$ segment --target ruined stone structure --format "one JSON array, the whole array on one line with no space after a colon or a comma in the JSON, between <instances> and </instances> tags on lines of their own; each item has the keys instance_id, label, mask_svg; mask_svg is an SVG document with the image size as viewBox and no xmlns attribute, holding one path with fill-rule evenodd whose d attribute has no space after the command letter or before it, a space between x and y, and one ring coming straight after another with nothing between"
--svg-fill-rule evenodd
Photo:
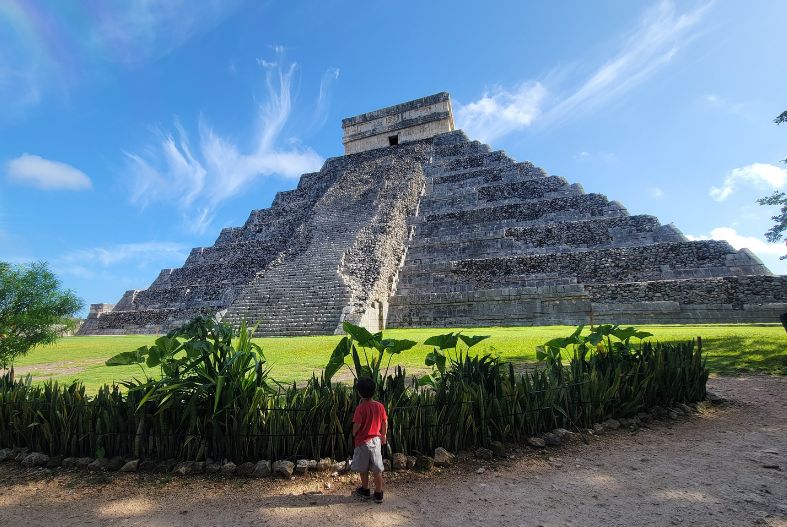
<instances>
[{"instance_id":1,"label":"ruined stone structure","mask_svg":"<svg viewBox=\"0 0 787 527\"><path fill-rule=\"evenodd\" d=\"M334 334L345 319L377 331L385 327L568 324L595 323L775 322L787 308L787 276L773 276L749 250L736 251L724 241L688 241L677 228L646 215L630 216L622 205L544 171L528 162L519 163L454 129L449 96L443 93L343 120L345 156L328 159L320 172L303 175L296 189L278 193L270 208L253 211L243 227L224 229L213 246L194 249L181 269L164 269L148 289L127 292L118 303L93 305L80 334L164 333L198 314L211 315L236 325L243 320L259 324L258 335Z\"/></svg>"}]
</instances>

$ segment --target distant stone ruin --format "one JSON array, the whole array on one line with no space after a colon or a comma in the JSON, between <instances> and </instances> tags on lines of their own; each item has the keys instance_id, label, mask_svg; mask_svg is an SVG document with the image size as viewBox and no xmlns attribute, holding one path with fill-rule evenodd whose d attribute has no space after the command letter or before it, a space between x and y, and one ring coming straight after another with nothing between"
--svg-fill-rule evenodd
<instances>
[{"instance_id":1,"label":"distant stone ruin","mask_svg":"<svg viewBox=\"0 0 787 527\"><path fill-rule=\"evenodd\" d=\"M748 249L736 251L724 241L688 241L674 225L662 225L654 216L628 214L623 205L542 170L529 162L519 163L454 129L449 94L442 93L343 120L345 156L328 159L320 172L303 175L296 189L278 193L270 208L252 211L243 227L223 229L213 246L193 249L182 268L163 270L148 289L127 291L117 304L94 304L79 334L163 333L200 314L214 316L232 324L259 323L258 335L313 335L338 333L344 319L376 331L386 327L463 327L493 325L535 325L615 322L631 324L654 323L776 322L787 309L787 276L774 276Z\"/></svg>"}]
</instances>

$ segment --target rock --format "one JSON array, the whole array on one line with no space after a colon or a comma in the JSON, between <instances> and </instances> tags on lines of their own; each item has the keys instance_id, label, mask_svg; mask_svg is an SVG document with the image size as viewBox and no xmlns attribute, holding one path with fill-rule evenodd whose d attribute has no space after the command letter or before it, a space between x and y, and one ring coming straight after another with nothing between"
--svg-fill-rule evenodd
<instances>
[{"instance_id":1,"label":"rock","mask_svg":"<svg viewBox=\"0 0 787 527\"><path fill-rule=\"evenodd\" d=\"M550 432L543 434L543 442L548 446L560 446L562 443L560 437L553 433Z\"/></svg>"},{"instance_id":2,"label":"rock","mask_svg":"<svg viewBox=\"0 0 787 527\"><path fill-rule=\"evenodd\" d=\"M47 464L47 468L56 468L61 466L63 462L63 456L59 455L55 455L57 456L50 456Z\"/></svg>"},{"instance_id":3,"label":"rock","mask_svg":"<svg viewBox=\"0 0 787 527\"><path fill-rule=\"evenodd\" d=\"M610 418L610 419L605 420L602 424L603 424L605 430L616 430L620 428L621 424L618 420Z\"/></svg>"},{"instance_id":4,"label":"rock","mask_svg":"<svg viewBox=\"0 0 787 527\"><path fill-rule=\"evenodd\" d=\"M533 437L528 437L526 441L529 446L536 448L544 448L546 445L545 441L543 438L532 436Z\"/></svg>"},{"instance_id":5,"label":"rock","mask_svg":"<svg viewBox=\"0 0 787 527\"><path fill-rule=\"evenodd\" d=\"M302 475L307 473L309 468L309 460L305 459L297 460L294 469L294 473L298 475Z\"/></svg>"},{"instance_id":6,"label":"rock","mask_svg":"<svg viewBox=\"0 0 787 527\"><path fill-rule=\"evenodd\" d=\"M402 453L394 453L392 457L392 469L396 471L401 470L405 470L407 467L407 456Z\"/></svg>"},{"instance_id":7,"label":"rock","mask_svg":"<svg viewBox=\"0 0 787 527\"><path fill-rule=\"evenodd\" d=\"M421 455L417 457L415 464L415 469L419 471L424 472L428 471L432 469L434 465L434 459L428 456Z\"/></svg>"},{"instance_id":8,"label":"rock","mask_svg":"<svg viewBox=\"0 0 787 527\"><path fill-rule=\"evenodd\" d=\"M331 458L321 458L317 463L316 470L320 472L325 472L331 470L333 465L333 462Z\"/></svg>"},{"instance_id":9,"label":"rock","mask_svg":"<svg viewBox=\"0 0 787 527\"><path fill-rule=\"evenodd\" d=\"M553 434L560 438L561 442L568 442L571 438L573 434L572 432L564 428L558 428L553 430Z\"/></svg>"},{"instance_id":10,"label":"rock","mask_svg":"<svg viewBox=\"0 0 787 527\"><path fill-rule=\"evenodd\" d=\"M334 465L334 470L340 473L346 472L350 470L350 463L346 461L339 461L341 462L336 462Z\"/></svg>"},{"instance_id":11,"label":"rock","mask_svg":"<svg viewBox=\"0 0 787 527\"><path fill-rule=\"evenodd\" d=\"M40 467L46 466L49 460L49 456L45 454L37 452L32 452L26 456L22 461L22 465L27 468Z\"/></svg>"},{"instance_id":12,"label":"rock","mask_svg":"<svg viewBox=\"0 0 787 527\"><path fill-rule=\"evenodd\" d=\"M684 403L680 403L676 406L679 408L683 411L685 415L689 415L693 413L693 409L688 405Z\"/></svg>"},{"instance_id":13,"label":"rock","mask_svg":"<svg viewBox=\"0 0 787 527\"><path fill-rule=\"evenodd\" d=\"M271 464L269 460L261 460L254 466L254 470L252 476L256 478L267 477L271 475Z\"/></svg>"},{"instance_id":14,"label":"rock","mask_svg":"<svg viewBox=\"0 0 787 527\"><path fill-rule=\"evenodd\" d=\"M667 416L667 412L663 407L656 405L658 406L655 406L650 409L650 413L656 418L662 418Z\"/></svg>"},{"instance_id":15,"label":"rock","mask_svg":"<svg viewBox=\"0 0 787 527\"><path fill-rule=\"evenodd\" d=\"M391 471L392 467L391 460L387 459L383 459L383 467L384 471L389 472Z\"/></svg>"},{"instance_id":16,"label":"rock","mask_svg":"<svg viewBox=\"0 0 787 527\"><path fill-rule=\"evenodd\" d=\"M295 466L295 464L290 461L286 460L278 460L273 463L272 467L272 471L274 475L279 477L288 478L292 476Z\"/></svg>"},{"instance_id":17,"label":"rock","mask_svg":"<svg viewBox=\"0 0 787 527\"><path fill-rule=\"evenodd\" d=\"M699 410L699 404L696 402L690 402L692 403L688 403L689 408L693 411L691 412L698 412Z\"/></svg>"},{"instance_id":18,"label":"rock","mask_svg":"<svg viewBox=\"0 0 787 527\"><path fill-rule=\"evenodd\" d=\"M681 416L685 415L685 413L682 408L681 408L677 406L670 408L669 411L673 412Z\"/></svg>"},{"instance_id":19,"label":"rock","mask_svg":"<svg viewBox=\"0 0 787 527\"><path fill-rule=\"evenodd\" d=\"M166 474L171 473L178 461L174 459L168 459L161 462L156 466L155 471L160 473L164 473Z\"/></svg>"},{"instance_id":20,"label":"rock","mask_svg":"<svg viewBox=\"0 0 787 527\"><path fill-rule=\"evenodd\" d=\"M251 462L245 462L237 466L235 473L237 476L244 477L251 477L255 469L255 464Z\"/></svg>"},{"instance_id":21,"label":"rock","mask_svg":"<svg viewBox=\"0 0 787 527\"><path fill-rule=\"evenodd\" d=\"M137 459L126 463L121 467L119 471L125 473L130 473L137 472L139 465L140 461Z\"/></svg>"},{"instance_id":22,"label":"rock","mask_svg":"<svg viewBox=\"0 0 787 527\"><path fill-rule=\"evenodd\" d=\"M230 461L223 464L221 466L220 472L222 476L230 476L234 475L237 469L236 464Z\"/></svg>"},{"instance_id":23,"label":"rock","mask_svg":"<svg viewBox=\"0 0 787 527\"><path fill-rule=\"evenodd\" d=\"M189 475L192 471L193 466L193 462L180 462L175 465L172 471L173 474L182 477Z\"/></svg>"},{"instance_id":24,"label":"rock","mask_svg":"<svg viewBox=\"0 0 787 527\"><path fill-rule=\"evenodd\" d=\"M476 448L475 455L476 458L488 460L492 458L494 454L493 454L492 450L485 448L482 447L477 449Z\"/></svg>"},{"instance_id":25,"label":"rock","mask_svg":"<svg viewBox=\"0 0 787 527\"><path fill-rule=\"evenodd\" d=\"M63 459L62 463L62 467L65 468L73 468L75 467L77 458L71 457L67 457Z\"/></svg>"},{"instance_id":26,"label":"rock","mask_svg":"<svg viewBox=\"0 0 787 527\"><path fill-rule=\"evenodd\" d=\"M605 430L603 425L599 423L594 423L593 425L592 432L596 435L601 435L603 434Z\"/></svg>"},{"instance_id":27,"label":"rock","mask_svg":"<svg viewBox=\"0 0 787 527\"><path fill-rule=\"evenodd\" d=\"M108 459L107 464L105 469L109 471L117 471L123 466L124 462L123 458L119 456L117 456Z\"/></svg>"},{"instance_id":28,"label":"rock","mask_svg":"<svg viewBox=\"0 0 787 527\"><path fill-rule=\"evenodd\" d=\"M476 470L476 474L481 474L485 473L486 469L485 467L481 467Z\"/></svg>"},{"instance_id":29,"label":"rock","mask_svg":"<svg viewBox=\"0 0 787 527\"><path fill-rule=\"evenodd\" d=\"M208 474L216 474L220 472L221 470L221 464L217 462L213 462L209 463L206 463L205 468L205 472Z\"/></svg>"},{"instance_id":30,"label":"rock","mask_svg":"<svg viewBox=\"0 0 787 527\"><path fill-rule=\"evenodd\" d=\"M669 410L667 414L668 418L672 420L676 420L679 418L679 414L673 410Z\"/></svg>"},{"instance_id":31,"label":"rock","mask_svg":"<svg viewBox=\"0 0 787 527\"><path fill-rule=\"evenodd\" d=\"M154 472L158 469L158 464L152 460L146 460L140 462L138 466L138 472Z\"/></svg>"},{"instance_id":32,"label":"rock","mask_svg":"<svg viewBox=\"0 0 787 527\"><path fill-rule=\"evenodd\" d=\"M646 412L638 412L637 416L643 424L644 423L648 423L652 421L653 417L650 413Z\"/></svg>"},{"instance_id":33,"label":"rock","mask_svg":"<svg viewBox=\"0 0 787 527\"><path fill-rule=\"evenodd\" d=\"M499 458L506 458L506 451L505 447L502 442L498 441L492 441L490 444L490 448L493 452L493 456Z\"/></svg>"},{"instance_id":34,"label":"rock","mask_svg":"<svg viewBox=\"0 0 787 527\"><path fill-rule=\"evenodd\" d=\"M109 461L105 458L97 458L88 465L87 468L90 471L105 471Z\"/></svg>"},{"instance_id":35,"label":"rock","mask_svg":"<svg viewBox=\"0 0 787 527\"><path fill-rule=\"evenodd\" d=\"M29 449L27 448L16 448L18 449L14 449L15 454L14 455L14 460L19 462L23 461L25 457L29 454Z\"/></svg>"},{"instance_id":36,"label":"rock","mask_svg":"<svg viewBox=\"0 0 787 527\"><path fill-rule=\"evenodd\" d=\"M206 463L204 462L194 462L193 465L192 469L192 473L197 474L201 474L205 472L206 467Z\"/></svg>"},{"instance_id":37,"label":"rock","mask_svg":"<svg viewBox=\"0 0 787 527\"><path fill-rule=\"evenodd\" d=\"M434 465L441 466L447 466L453 463L454 457L452 454L442 447L435 448L434 457Z\"/></svg>"},{"instance_id":38,"label":"rock","mask_svg":"<svg viewBox=\"0 0 787 527\"><path fill-rule=\"evenodd\" d=\"M722 397L713 392L707 390L706 395L706 400L710 402L713 405L719 405L724 403L725 399Z\"/></svg>"},{"instance_id":39,"label":"rock","mask_svg":"<svg viewBox=\"0 0 787 527\"><path fill-rule=\"evenodd\" d=\"M414 469L417 459L415 456L406 456L406 460L407 460L406 464L406 468L409 469Z\"/></svg>"},{"instance_id":40,"label":"rock","mask_svg":"<svg viewBox=\"0 0 787 527\"><path fill-rule=\"evenodd\" d=\"M89 457L83 457L75 460L74 465L76 468L83 469L87 469L89 465L93 463L93 459Z\"/></svg>"},{"instance_id":41,"label":"rock","mask_svg":"<svg viewBox=\"0 0 787 527\"><path fill-rule=\"evenodd\" d=\"M628 418L618 418L618 421L620 425L620 427L626 428L632 425L632 421Z\"/></svg>"},{"instance_id":42,"label":"rock","mask_svg":"<svg viewBox=\"0 0 787 527\"><path fill-rule=\"evenodd\" d=\"M317 460L309 460L308 465L309 470L312 471L316 471L317 466L318 462Z\"/></svg>"},{"instance_id":43,"label":"rock","mask_svg":"<svg viewBox=\"0 0 787 527\"><path fill-rule=\"evenodd\" d=\"M13 450L9 448L2 448L4 449L0 449L0 462L11 460L12 456Z\"/></svg>"}]
</instances>

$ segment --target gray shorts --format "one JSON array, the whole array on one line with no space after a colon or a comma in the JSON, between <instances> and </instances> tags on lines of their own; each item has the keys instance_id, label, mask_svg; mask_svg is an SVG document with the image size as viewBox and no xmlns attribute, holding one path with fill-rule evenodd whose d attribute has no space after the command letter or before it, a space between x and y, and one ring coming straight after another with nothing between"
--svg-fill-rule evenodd
<instances>
[{"instance_id":1,"label":"gray shorts","mask_svg":"<svg viewBox=\"0 0 787 527\"><path fill-rule=\"evenodd\" d=\"M371 471L374 473L382 473L384 469L382 456L381 441L379 437L371 439L361 446L355 447L351 464L351 470L358 472L366 472Z\"/></svg>"}]
</instances>

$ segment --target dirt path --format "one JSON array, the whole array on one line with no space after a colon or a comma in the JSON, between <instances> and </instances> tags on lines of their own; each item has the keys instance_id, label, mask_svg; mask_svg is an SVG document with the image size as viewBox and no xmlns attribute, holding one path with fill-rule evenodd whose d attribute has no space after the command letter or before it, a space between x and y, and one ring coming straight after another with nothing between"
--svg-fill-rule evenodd
<instances>
[{"instance_id":1,"label":"dirt path","mask_svg":"<svg viewBox=\"0 0 787 527\"><path fill-rule=\"evenodd\" d=\"M387 526L410 525L560 526L567 525L758 525L787 526L787 377L746 376L711 379L711 389L735 402L677 422L661 422L635 433L623 432L549 451L551 458L531 452L518 454L515 460L496 463L467 462L427 477L415 474L390 474L384 505L351 499L352 480L316 476L288 483L254 480L219 481L196 478L181 481L151 476L95 476L26 472L14 465L0 465L0 526L108 525L135 526L285 525L290 526L342 525ZM475 472L481 465L487 468L483 475Z\"/></svg>"}]
</instances>

